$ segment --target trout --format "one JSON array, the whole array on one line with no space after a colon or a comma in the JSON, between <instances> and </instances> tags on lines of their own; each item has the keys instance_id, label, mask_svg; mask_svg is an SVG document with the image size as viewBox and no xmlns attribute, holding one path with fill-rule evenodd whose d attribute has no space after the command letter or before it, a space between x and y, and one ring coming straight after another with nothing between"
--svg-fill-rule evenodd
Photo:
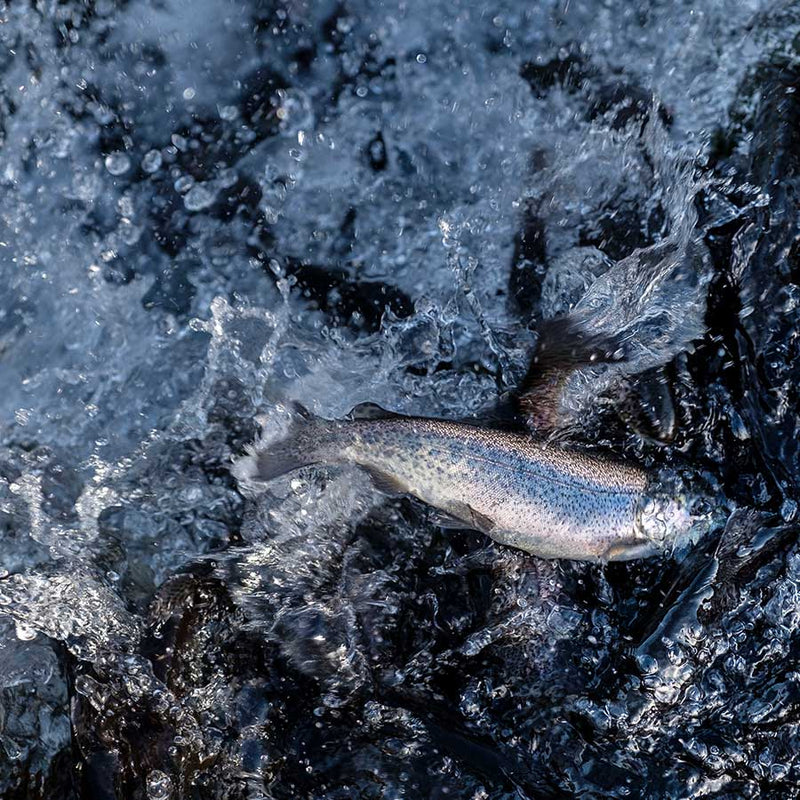
<instances>
[{"instance_id":1,"label":"trout","mask_svg":"<svg viewBox=\"0 0 800 800\"><path fill-rule=\"evenodd\" d=\"M233 470L238 478L264 483L298 468L315 464L355 464L368 472L379 489L413 496L439 510L444 526L477 529L500 543L545 558L607 562L644 558L662 552L667 535L688 527L689 517L680 498L660 498L648 473L639 467L546 442L526 434L477 427L469 424L417 417L354 418L330 421L298 413L288 436L241 459Z\"/></svg>"}]
</instances>

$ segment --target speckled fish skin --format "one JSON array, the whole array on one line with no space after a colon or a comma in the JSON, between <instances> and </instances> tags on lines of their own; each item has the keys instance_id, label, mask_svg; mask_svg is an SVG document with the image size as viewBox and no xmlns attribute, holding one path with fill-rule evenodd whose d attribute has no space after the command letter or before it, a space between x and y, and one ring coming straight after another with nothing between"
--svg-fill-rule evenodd
<instances>
[{"instance_id":1,"label":"speckled fish skin","mask_svg":"<svg viewBox=\"0 0 800 800\"><path fill-rule=\"evenodd\" d=\"M597 561L627 560L655 555L661 547L644 533L639 523L648 484L648 474L636 467L539 442L526 435L479 428L470 425L422 418L400 418L329 423L313 437L313 461L353 463L365 468L385 484L390 483L398 490L406 492L502 542L541 557ZM309 453L305 463L313 462Z\"/></svg>"}]
</instances>

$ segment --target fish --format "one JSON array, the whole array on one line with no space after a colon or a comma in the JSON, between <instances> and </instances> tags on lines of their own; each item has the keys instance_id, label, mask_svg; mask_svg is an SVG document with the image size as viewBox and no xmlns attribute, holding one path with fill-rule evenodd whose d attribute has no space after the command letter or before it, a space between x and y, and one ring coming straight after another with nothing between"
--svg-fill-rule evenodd
<instances>
[{"instance_id":1,"label":"fish","mask_svg":"<svg viewBox=\"0 0 800 800\"><path fill-rule=\"evenodd\" d=\"M559 445L523 432L492 429L463 422L396 415L366 403L342 420L323 420L298 407L287 435L264 448L257 448L237 463L234 473L239 480L266 483L302 467L318 464L354 464L366 471L381 491L413 496L437 510L440 525L478 530L499 543L543 558L604 562L647 558L663 551L666 532L683 511L668 497L668 509L652 489L652 477L639 466Z\"/></svg>"},{"instance_id":2,"label":"fish","mask_svg":"<svg viewBox=\"0 0 800 800\"><path fill-rule=\"evenodd\" d=\"M368 472L377 488L389 494L413 496L434 508L433 521L446 528L467 528L483 532L495 541L542 558L602 562L635 560L680 550L701 535L705 520L694 513L680 480L666 479L634 463L567 444L555 434L566 425L562 404L571 374L588 367L618 364L628 359L629 340L622 334L593 331L583 314L569 314L540 322L536 347L515 396L516 418L524 423L522 430L484 426L478 424L396 414L369 403L358 405L344 420L321 419L295 403L289 431L284 437L251 447L249 454L236 462L232 471L241 484L262 485L303 467L322 464L355 465Z\"/></svg>"}]
</instances>

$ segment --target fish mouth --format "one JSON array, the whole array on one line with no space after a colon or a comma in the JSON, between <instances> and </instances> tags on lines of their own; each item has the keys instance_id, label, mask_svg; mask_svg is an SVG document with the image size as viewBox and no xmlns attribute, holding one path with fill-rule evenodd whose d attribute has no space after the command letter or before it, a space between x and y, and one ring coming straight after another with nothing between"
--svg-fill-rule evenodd
<instances>
[{"instance_id":1,"label":"fish mouth","mask_svg":"<svg viewBox=\"0 0 800 800\"><path fill-rule=\"evenodd\" d=\"M600 557L600 562L621 561L628 561L648 558L660 554L663 550L654 542L647 539L636 538L618 541L609 546Z\"/></svg>"}]
</instances>

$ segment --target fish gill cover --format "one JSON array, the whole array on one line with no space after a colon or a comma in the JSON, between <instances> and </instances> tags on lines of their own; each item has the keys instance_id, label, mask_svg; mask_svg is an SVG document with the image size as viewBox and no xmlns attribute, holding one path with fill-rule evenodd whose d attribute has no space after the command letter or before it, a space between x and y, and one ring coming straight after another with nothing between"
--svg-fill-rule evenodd
<instances>
[{"instance_id":1,"label":"fish gill cover","mask_svg":"<svg viewBox=\"0 0 800 800\"><path fill-rule=\"evenodd\" d=\"M797 546L800 271L800 14L795 4L736 0L698 2L370 0L39 0L0 4L0 798L19 798L249 798L793 797L800 795L800 551ZM381 497L357 471L304 469L253 497L231 476L230 465L257 436L280 431L292 400L333 419L363 400L430 417L478 418L521 378L539 323L569 310L598 333L625 333L628 360L576 375L566 396L567 436L679 477L729 515L725 525L683 556L605 566L541 561L468 532L442 530L419 502Z\"/></svg>"}]
</instances>

